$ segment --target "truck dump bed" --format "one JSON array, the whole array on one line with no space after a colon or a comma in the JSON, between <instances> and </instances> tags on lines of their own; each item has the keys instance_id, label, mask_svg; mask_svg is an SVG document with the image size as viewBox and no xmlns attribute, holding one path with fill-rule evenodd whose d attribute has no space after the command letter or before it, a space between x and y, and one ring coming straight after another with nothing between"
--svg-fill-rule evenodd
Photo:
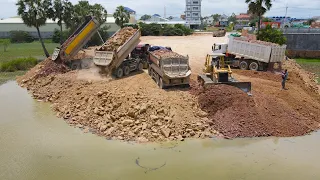
<instances>
[{"instance_id":1,"label":"truck dump bed","mask_svg":"<svg viewBox=\"0 0 320 180\"><path fill-rule=\"evenodd\" d=\"M252 59L267 63L274 62L281 62L285 57L286 45L281 46L273 43L270 43L262 41L249 41L249 42L245 39L231 37L229 38L228 53L229 53L249 59Z\"/></svg>"},{"instance_id":2,"label":"truck dump bed","mask_svg":"<svg viewBox=\"0 0 320 180\"><path fill-rule=\"evenodd\" d=\"M140 30L137 30L133 35L126 40L126 42L115 50L111 52L109 48L108 50L110 51L104 51L104 47L108 46L108 41L102 45L99 49L95 51L95 55L93 59L95 65L100 66L108 67L111 71L113 68L117 68L134 49L140 42L140 38L141 34ZM115 37L119 34L122 29L116 32L110 39Z\"/></svg>"},{"instance_id":3,"label":"truck dump bed","mask_svg":"<svg viewBox=\"0 0 320 180\"><path fill-rule=\"evenodd\" d=\"M189 58L181 55L172 51L164 49L160 49L162 50L158 50L151 52L150 51L149 59L152 63L156 64L158 68L156 68L159 74L163 73L167 76L171 78L188 77L191 73L191 71L189 65Z\"/></svg>"},{"instance_id":4,"label":"truck dump bed","mask_svg":"<svg viewBox=\"0 0 320 180\"><path fill-rule=\"evenodd\" d=\"M52 60L55 60L59 58L60 60L67 61L69 60L78 53L81 49L90 39L98 30L100 24L96 18L94 17L88 16L87 18L86 16L86 21L63 43L60 48L56 48L52 56Z\"/></svg>"}]
</instances>

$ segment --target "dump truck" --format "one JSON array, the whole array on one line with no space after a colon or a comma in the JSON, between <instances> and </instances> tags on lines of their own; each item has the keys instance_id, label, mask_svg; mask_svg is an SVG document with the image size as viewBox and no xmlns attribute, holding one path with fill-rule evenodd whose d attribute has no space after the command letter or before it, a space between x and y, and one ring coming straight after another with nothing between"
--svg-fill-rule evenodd
<instances>
[{"instance_id":1,"label":"dump truck","mask_svg":"<svg viewBox=\"0 0 320 180\"><path fill-rule=\"evenodd\" d=\"M102 71L106 73L110 73L116 77L119 78L129 75L131 71L142 70L144 66L144 64L143 59L135 57L130 57L131 51L132 53L140 42L140 38L141 34L140 30L137 30L132 36L127 39L125 43L116 49L112 51L105 51L101 49L103 48L99 48L95 52L94 56L93 61L96 66L100 67ZM121 30L120 28L111 38L112 38L118 34ZM108 41L101 46L102 47L103 47L107 45Z\"/></svg>"},{"instance_id":2,"label":"dump truck","mask_svg":"<svg viewBox=\"0 0 320 180\"><path fill-rule=\"evenodd\" d=\"M198 82L205 88L212 85L226 84L227 85L236 87L240 89L246 93L251 96L251 82L241 82L234 78L232 74L233 73L230 67L230 65L225 66L225 55L221 53L209 53L211 54L207 54L203 70L203 74L199 74L198 77Z\"/></svg>"},{"instance_id":3,"label":"dump truck","mask_svg":"<svg viewBox=\"0 0 320 180\"><path fill-rule=\"evenodd\" d=\"M191 71L189 64L189 57L187 56L183 56L170 50L171 48L170 49L164 48L165 49L161 49L153 51L149 51L149 55L148 62L149 64L148 69L148 73L156 82L161 89L163 89L167 87L180 85L189 86Z\"/></svg>"},{"instance_id":4,"label":"dump truck","mask_svg":"<svg viewBox=\"0 0 320 180\"><path fill-rule=\"evenodd\" d=\"M85 22L81 25L78 28L60 47L55 48L51 58L54 61L60 61L69 65L72 69L87 68L92 61L92 59L86 59L85 56L81 56L77 57L78 52L82 49L95 33L97 33L100 26L100 24L96 18L92 16L87 16Z\"/></svg>"},{"instance_id":5,"label":"dump truck","mask_svg":"<svg viewBox=\"0 0 320 180\"><path fill-rule=\"evenodd\" d=\"M221 53L225 54L227 64L233 67L238 67L243 70L247 70L248 69L257 71L258 70L271 70L275 68L275 64L278 64L281 69L281 62L285 57L286 45L281 46L273 43L261 41L253 40L248 40L243 37L237 37L229 36L229 44L223 44L225 43L219 44L217 43L212 46L213 53Z\"/></svg>"}]
</instances>

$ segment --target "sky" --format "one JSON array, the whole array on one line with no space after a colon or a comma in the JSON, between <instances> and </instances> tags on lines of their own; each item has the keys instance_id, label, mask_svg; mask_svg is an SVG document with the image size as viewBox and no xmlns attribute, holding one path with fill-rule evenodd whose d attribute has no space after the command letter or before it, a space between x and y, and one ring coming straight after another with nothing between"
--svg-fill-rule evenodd
<instances>
[{"instance_id":1,"label":"sky","mask_svg":"<svg viewBox=\"0 0 320 180\"><path fill-rule=\"evenodd\" d=\"M145 14L159 14L163 17L164 13L165 8L167 17L170 16L178 17L184 12L185 8L185 0L89 0L90 4L98 3L103 5L107 9L108 13L113 13L116 7L120 5L128 7L136 11L138 16ZM307 4L305 0L273 0L273 6L266 16L285 16L286 12L286 7L288 7L287 16L298 18L310 18L314 16L320 16L320 0L307 0ZM247 10L247 5L244 0L202 0L202 16L207 16L216 13L221 14L231 15L233 13L238 14ZM16 16L17 7L15 6L16 0L0 0L0 18L6 18ZM79 1L73 0L69 0L74 4Z\"/></svg>"}]
</instances>

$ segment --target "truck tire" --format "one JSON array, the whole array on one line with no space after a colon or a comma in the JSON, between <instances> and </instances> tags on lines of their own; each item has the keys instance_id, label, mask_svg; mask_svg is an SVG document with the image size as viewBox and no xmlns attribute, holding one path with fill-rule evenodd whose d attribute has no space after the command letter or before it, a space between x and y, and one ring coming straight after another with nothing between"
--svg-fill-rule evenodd
<instances>
[{"instance_id":1,"label":"truck tire","mask_svg":"<svg viewBox=\"0 0 320 180\"><path fill-rule=\"evenodd\" d=\"M239 65L239 68L242 70L247 70L248 68L248 63L245 61L241 61Z\"/></svg>"},{"instance_id":2,"label":"truck tire","mask_svg":"<svg viewBox=\"0 0 320 180\"><path fill-rule=\"evenodd\" d=\"M71 62L71 69L74 70L81 69L81 62L78 60L74 60L74 62Z\"/></svg>"},{"instance_id":3,"label":"truck tire","mask_svg":"<svg viewBox=\"0 0 320 180\"><path fill-rule=\"evenodd\" d=\"M124 76L126 76L130 74L130 70L129 66L124 66L123 68L123 72Z\"/></svg>"},{"instance_id":4,"label":"truck tire","mask_svg":"<svg viewBox=\"0 0 320 180\"><path fill-rule=\"evenodd\" d=\"M249 66L249 69L253 71L258 71L259 67L258 63L256 62L251 62Z\"/></svg>"},{"instance_id":5,"label":"truck tire","mask_svg":"<svg viewBox=\"0 0 320 180\"><path fill-rule=\"evenodd\" d=\"M142 71L144 66L143 63L140 62L138 65L138 71Z\"/></svg>"},{"instance_id":6,"label":"truck tire","mask_svg":"<svg viewBox=\"0 0 320 180\"><path fill-rule=\"evenodd\" d=\"M148 68L148 73L150 77L152 74L150 65Z\"/></svg>"},{"instance_id":7,"label":"truck tire","mask_svg":"<svg viewBox=\"0 0 320 180\"><path fill-rule=\"evenodd\" d=\"M122 68L118 68L116 71L116 73L115 73L117 78L121 78L123 75L123 69Z\"/></svg>"}]
</instances>

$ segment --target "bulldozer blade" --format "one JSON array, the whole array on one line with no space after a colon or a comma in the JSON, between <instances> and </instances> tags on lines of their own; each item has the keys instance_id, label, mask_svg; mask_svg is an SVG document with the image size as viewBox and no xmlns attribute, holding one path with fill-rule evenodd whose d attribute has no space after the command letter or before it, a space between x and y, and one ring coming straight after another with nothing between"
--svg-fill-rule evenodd
<instances>
[{"instance_id":1,"label":"bulldozer blade","mask_svg":"<svg viewBox=\"0 0 320 180\"><path fill-rule=\"evenodd\" d=\"M251 82L224 82L226 83L221 83L219 84L224 84L236 87L247 93L249 95L251 95Z\"/></svg>"}]
</instances>

